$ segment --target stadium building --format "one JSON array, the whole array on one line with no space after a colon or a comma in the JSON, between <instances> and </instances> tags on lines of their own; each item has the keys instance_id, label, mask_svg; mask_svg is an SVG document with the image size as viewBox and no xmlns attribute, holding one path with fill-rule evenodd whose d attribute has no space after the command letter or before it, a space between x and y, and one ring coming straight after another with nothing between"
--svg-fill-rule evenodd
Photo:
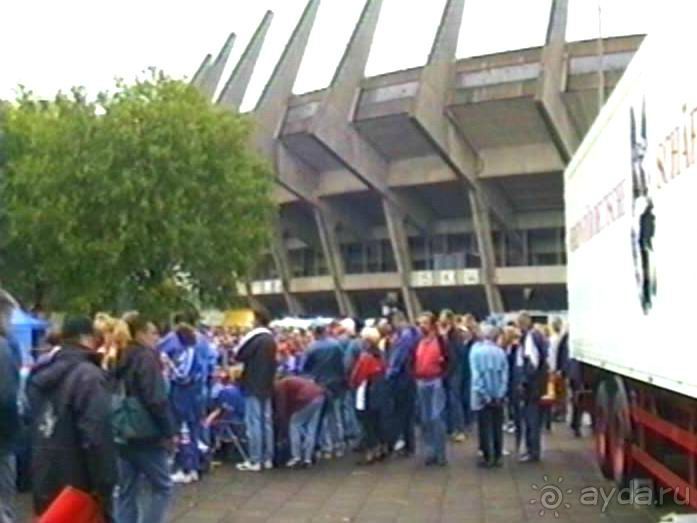
<instances>
[{"instance_id":1,"label":"stadium building","mask_svg":"<svg viewBox=\"0 0 697 523\"><path fill-rule=\"evenodd\" d=\"M643 39L643 35L565 42L568 0L553 0L545 45L464 59L455 59L465 0L447 0L426 66L365 78L364 73L383 0L367 0L329 88L296 96L291 92L321 0L309 1L252 114L256 127L253 145L272 163L278 180L274 196L280 207L267 258L241 292L267 305L274 313L374 316L387 295L395 296L412 317L420 310L447 307L480 315L518 309L561 310L566 308L563 170L589 128L604 97L611 92ZM207 56L192 81L211 98L219 89L218 104L238 111L273 18L267 13L225 85L217 89L234 39L232 35L216 58Z\"/></svg>"}]
</instances>

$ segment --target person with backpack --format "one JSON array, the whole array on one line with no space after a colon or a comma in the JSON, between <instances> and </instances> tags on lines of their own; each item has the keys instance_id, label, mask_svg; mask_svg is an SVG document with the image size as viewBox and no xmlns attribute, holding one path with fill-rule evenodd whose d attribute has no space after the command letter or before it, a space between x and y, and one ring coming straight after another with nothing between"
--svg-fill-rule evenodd
<instances>
[{"instance_id":1,"label":"person with backpack","mask_svg":"<svg viewBox=\"0 0 697 523\"><path fill-rule=\"evenodd\" d=\"M530 463L539 462L541 458L541 443L542 413L541 398L546 394L548 375L547 350L547 343L543 335L538 331L534 329L530 315L524 312L520 314L517 321L521 334L521 342L516 359L517 382L520 390L519 392L523 407L522 415L523 433L527 453L518 460L523 463Z\"/></svg>"},{"instance_id":2,"label":"person with backpack","mask_svg":"<svg viewBox=\"0 0 697 523\"><path fill-rule=\"evenodd\" d=\"M84 316L67 316L62 326L62 345L37 363L29 376L27 391L32 420L33 461L32 466L32 485L35 514L40 516L66 487L76 488L92 496L101 508L102 515L107 522L113 521L113 492L117 482L116 450L111 426L111 398L107 376L100 366L101 361L96 349L97 342L91 318Z\"/></svg>"},{"instance_id":3,"label":"person with backpack","mask_svg":"<svg viewBox=\"0 0 697 523\"><path fill-rule=\"evenodd\" d=\"M18 405L18 398L20 383L20 370L21 358L17 351L12 348L9 338L10 320L14 305L14 300L4 291L0 289L0 523L13 523L15 519L14 502L16 475L16 461L14 453L16 443L21 427Z\"/></svg>"},{"instance_id":4,"label":"person with backpack","mask_svg":"<svg viewBox=\"0 0 697 523\"><path fill-rule=\"evenodd\" d=\"M156 326L139 313L131 313L125 317L133 342L123 352L117 364L115 376L117 389L123 392L123 401L130 401L132 416L121 425L115 418L114 422L119 454L119 493L117 505L117 523L137 523L144 520L150 523L164 523L171 498L173 487L168 459L175 446L176 429L169 403L160 360L156 347L159 335ZM138 505L138 500L143 494L139 488L141 476L149 483L148 500L142 513Z\"/></svg>"},{"instance_id":5,"label":"person with backpack","mask_svg":"<svg viewBox=\"0 0 697 523\"><path fill-rule=\"evenodd\" d=\"M413 374L416 381L417 391L417 401L421 427L425 449L425 466L436 465L443 466L447 465L446 452L446 440L447 436L444 415L446 400L444 381L449 372L449 366L455 360L455 355L449 352L449 346L438 332L438 327L435 315L430 312L423 312L419 318L418 322L422 337L416 348L413 363Z\"/></svg>"}]
</instances>

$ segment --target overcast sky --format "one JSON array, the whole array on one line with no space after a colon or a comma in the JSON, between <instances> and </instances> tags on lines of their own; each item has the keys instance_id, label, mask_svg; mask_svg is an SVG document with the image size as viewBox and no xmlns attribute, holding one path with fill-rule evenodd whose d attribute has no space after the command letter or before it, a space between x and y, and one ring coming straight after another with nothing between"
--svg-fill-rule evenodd
<instances>
[{"instance_id":1,"label":"overcast sky","mask_svg":"<svg viewBox=\"0 0 697 523\"><path fill-rule=\"evenodd\" d=\"M253 107L305 5L305 0L125 0L0 0L0 98L13 98L17 84L24 84L41 96L52 96L58 90L81 84L92 94L113 87L113 77L131 79L149 67L155 66L176 77L190 77L206 53L217 53L229 32L236 32L237 38L226 74L231 70L267 9L274 11L275 15L242 109ZM458 48L458 58L539 45L544 41L551 0L467 0ZM425 63L446 0L385 0L366 72L368 76L421 65ZM323 0L294 89L297 94L318 89L328 85L364 4L364 0ZM601 27L604 36L647 32L647 0L570 0L567 40L595 39L598 34L598 5L602 11Z\"/></svg>"}]
</instances>

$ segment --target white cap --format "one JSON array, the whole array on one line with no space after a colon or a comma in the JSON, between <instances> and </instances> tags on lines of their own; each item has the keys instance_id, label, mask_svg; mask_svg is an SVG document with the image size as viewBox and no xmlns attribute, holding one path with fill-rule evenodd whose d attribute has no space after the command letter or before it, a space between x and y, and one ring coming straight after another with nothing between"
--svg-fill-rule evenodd
<instances>
[{"instance_id":1,"label":"white cap","mask_svg":"<svg viewBox=\"0 0 697 523\"><path fill-rule=\"evenodd\" d=\"M345 318L338 323L349 336L356 336L356 325L354 320L350 318Z\"/></svg>"}]
</instances>

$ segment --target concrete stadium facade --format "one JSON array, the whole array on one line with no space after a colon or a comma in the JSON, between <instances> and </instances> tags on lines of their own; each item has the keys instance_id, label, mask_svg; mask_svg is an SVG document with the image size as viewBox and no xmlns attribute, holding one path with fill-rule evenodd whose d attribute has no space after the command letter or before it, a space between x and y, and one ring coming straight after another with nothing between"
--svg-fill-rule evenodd
<instances>
[{"instance_id":1,"label":"concrete stadium facade","mask_svg":"<svg viewBox=\"0 0 697 523\"><path fill-rule=\"evenodd\" d=\"M383 0L367 0L329 88L294 96L292 89L321 0L309 1L255 109L250 114L256 123L253 146L274 165L277 182L274 196L279 206L267 258L241 292L279 314L332 314L374 316L387 293L394 293L412 318L421 310L445 307L482 314L521 309L561 310L566 308L563 170L592 123L603 97L613 89L644 37L639 35L566 43L568 0L554 0L544 46L456 60L456 51L465 0L448 0L426 66L367 78L363 76ZM273 17L268 12L215 101L229 109L238 111ZM192 81L207 96L214 97L234 40L232 34L216 58L207 55Z\"/></svg>"}]
</instances>

